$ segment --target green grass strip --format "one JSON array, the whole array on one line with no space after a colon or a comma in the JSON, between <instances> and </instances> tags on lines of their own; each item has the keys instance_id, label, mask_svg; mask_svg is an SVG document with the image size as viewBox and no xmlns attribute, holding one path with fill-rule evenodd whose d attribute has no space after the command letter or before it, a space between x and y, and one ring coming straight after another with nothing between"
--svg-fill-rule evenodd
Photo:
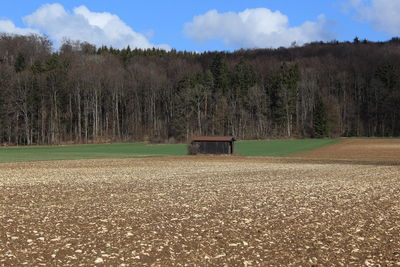
<instances>
[{"instance_id":1,"label":"green grass strip","mask_svg":"<svg viewBox=\"0 0 400 267\"><path fill-rule=\"evenodd\" d=\"M316 149L321 147L339 142L339 139L301 139L299 140L268 140L246 141L240 141L235 144L236 153L240 155L247 156L273 156L271 157L286 156L292 154L300 153Z\"/></svg>"},{"instance_id":2,"label":"green grass strip","mask_svg":"<svg viewBox=\"0 0 400 267\"><path fill-rule=\"evenodd\" d=\"M187 154L187 150L186 145L182 144L174 145L148 145L145 143L117 143L115 144L78 145L58 146L17 147L7 148L0 148L0 162L20 162L37 161L60 160L90 159L113 158L124 158L147 157L170 156L179 156Z\"/></svg>"},{"instance_id":3,"label":"green grass strip","mask_svg":"<svg viewBox=\"0 0 400 267\"><path fill-rule=\"evenodd\" d=\"M0 148L0 163L11 162L23 162L38 161L61 160L94 159L111 158L138 158L151 157L174 156L182 156L187 155L187 144L161 145L152 145L144 143L114 143L112 144L78 145L56 146L41 146ZM304 152L338 142L340 139L305 139L303 140L270 140L248 141L240 141L235 143L235 153L239 155L248 156L285 156L291 154Z\"/></svg>"}]
</instances>

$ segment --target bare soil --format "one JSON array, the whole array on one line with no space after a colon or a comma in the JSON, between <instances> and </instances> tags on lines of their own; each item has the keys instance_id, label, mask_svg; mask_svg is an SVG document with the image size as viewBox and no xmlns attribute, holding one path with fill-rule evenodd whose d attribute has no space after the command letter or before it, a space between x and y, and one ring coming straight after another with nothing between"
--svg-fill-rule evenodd
<instances>
[{"instance_id":1,"label":"bare soil","mask_svg":"<svg viewBox=\"0 0 400 267\"><path fill-rule=\"evenodd\" d=\"M400 167L396 164L343 164L335 160L321 162L310 160L230 157L186 157L180 158L61 161L29 163L0 164L0 266L18 265L39 266L255 266L371 266L389 266L400 265Z\"/></svg>"},{"instance_id":2,"label":"bare soil","mask_svg":"<svg viewBox=\"0 0 400 267\"><path fill-rule=\"evenodd\" d=\"M313 159L345 160L350 160L382 162L394 162L392 163L400 162L400 139L348 139L341 142L331 145L323 147L319 149L296 155L292 155L291 157L295 157Z\"/></svg>"}]
</instances>

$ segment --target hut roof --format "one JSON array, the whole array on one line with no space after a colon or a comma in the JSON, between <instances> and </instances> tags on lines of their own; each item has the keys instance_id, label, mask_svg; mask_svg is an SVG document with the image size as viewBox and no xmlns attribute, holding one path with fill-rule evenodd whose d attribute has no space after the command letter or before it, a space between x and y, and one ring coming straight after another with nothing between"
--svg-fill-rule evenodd
<instances>
[{"instance_id":1,"label":"hut roof","mask_svg":"<svg viewBox=\"0 0 400 267\"><path fill-rule=\"evenodd\" d=\"M197 136L192 138L192 141L201 141L208 142L206 141L215 142L231 142L235 141L235 138L232 136Z\"/></svg>"}]
</instances>

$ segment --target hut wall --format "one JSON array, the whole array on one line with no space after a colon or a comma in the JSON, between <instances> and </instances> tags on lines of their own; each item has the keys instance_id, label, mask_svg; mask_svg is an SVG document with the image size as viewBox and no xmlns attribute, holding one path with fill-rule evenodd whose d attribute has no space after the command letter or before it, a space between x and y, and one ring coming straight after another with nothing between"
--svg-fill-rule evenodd
<instances>
[{"instance_id":1,"label":"hut wall","mask_svg":"<svg viewBox=\"0 0 400 267\"><path fill-rule=\"evenodd\" d=\"M193 141L194 145L198 146L198 152L202 154L231 154L232 152L232 143L230 142L219 142L213 141L201 142L197 141L199 142L194 142Z\"/></svg>"}]
</instances>

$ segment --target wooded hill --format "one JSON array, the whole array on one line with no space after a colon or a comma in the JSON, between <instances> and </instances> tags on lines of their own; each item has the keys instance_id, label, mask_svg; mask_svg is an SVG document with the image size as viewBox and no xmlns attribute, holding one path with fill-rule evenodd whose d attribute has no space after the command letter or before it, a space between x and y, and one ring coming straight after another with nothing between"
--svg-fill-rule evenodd
<instances>
[{"instance_id":1,"label":"wooded hill","mask_svg":"<svg viewBox=\"0 0 400 267\"><path fill-rule=\"evenodd\" d=\"M50 41L41 36L20 36L0 35L0 143L14 145L77 143L148 140L156 142L186 141L193 135L233 135L240 139L346 136L400 136L400 39L394 38L389 42L376 43L368 41L313 43L300 47L272 49L242 50L230 53L218 52L197 53L155 50L98 48L86 43L66 42L57 52L53 52Z\"/></svg>"}]
</instances>

